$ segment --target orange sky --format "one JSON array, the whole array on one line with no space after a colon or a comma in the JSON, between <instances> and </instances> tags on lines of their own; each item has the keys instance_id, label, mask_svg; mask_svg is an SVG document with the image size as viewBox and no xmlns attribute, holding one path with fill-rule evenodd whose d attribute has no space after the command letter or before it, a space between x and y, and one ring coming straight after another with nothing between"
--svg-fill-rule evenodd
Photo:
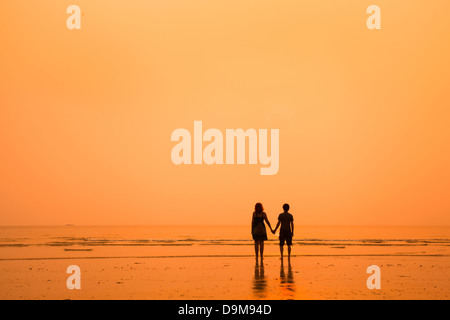
<instances>
[{"instance_id":1,"label":"orange sky","mask_svg":"<svg viewBox=\"0 0 450 320\"><path fill-rule=\"evenodd\" d=\"M450 80L449 1L330 1L257 0L131 1L2 1L0 7L0 224L248 224L255 201L262 202L273 224L284 202L290 203L296 222L303 224L433 225L450 224L450 110L449 86ZM260 165L174 165L171 160L171 132L179 127L193 131L193 120L203 120L203 128L280 129L280 167L277 176L259 175ZM71 4L80 5L82 13L82 29L71 31L66 28L66 8ZM366 9L372 3L381 7L382 30L368 30Z\"/></svg>"}]
</instances>

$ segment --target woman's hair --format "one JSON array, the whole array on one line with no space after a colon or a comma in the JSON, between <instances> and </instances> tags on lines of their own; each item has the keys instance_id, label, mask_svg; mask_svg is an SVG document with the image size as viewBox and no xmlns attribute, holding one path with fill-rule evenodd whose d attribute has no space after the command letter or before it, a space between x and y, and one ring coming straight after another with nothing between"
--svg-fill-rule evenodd
<instances>
[{"instance_id":1,"label":"woman's hair","mask_svg":"<svg viewBox=\"0 0 450 320\"><path fill-rule=\"evenodd\" d=\"M261 203L256 203L255 206L255 212L258 213L262 213L264 209Z\"/></svg>"}]
</instances>

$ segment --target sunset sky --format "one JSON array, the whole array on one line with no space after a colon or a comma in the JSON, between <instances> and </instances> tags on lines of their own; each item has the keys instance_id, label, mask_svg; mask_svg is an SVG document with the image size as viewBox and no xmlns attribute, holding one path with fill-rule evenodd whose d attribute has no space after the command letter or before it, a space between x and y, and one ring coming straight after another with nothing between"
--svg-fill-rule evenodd
<instances>
[{"instance_id":1,"label":"sunset sky","mask_svg":"<svg viewBox=\"0 0 450 320\"><path fill-rule=\"evenodd\" d=\"M68 1L34 0L30 1L1 1L0 9L0 225L41 225L64 224L103 225L118 224L250 224L254 204L261 201L273 225L284 204L289 203L296 223L307 225L450 225L450 32L450 1L410 1L254 0L90 1L78 0ZM280 129L280 162L278 175L260 176L260 165L174 165L171 160L171 133L179 127L193 131L194 120L203 120L203 129ZM381 9L381 31L366 28L367 7L376 3ZM73 3L81 7L81 30L68 30L66 8Z\"/></svg>"}]
</instances>

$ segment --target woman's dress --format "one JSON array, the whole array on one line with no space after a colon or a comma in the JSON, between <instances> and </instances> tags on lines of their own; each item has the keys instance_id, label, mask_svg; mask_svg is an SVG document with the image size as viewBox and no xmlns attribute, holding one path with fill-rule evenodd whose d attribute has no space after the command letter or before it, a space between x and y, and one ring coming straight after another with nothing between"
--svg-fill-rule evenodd
<instances>
[{"instance_id":1,"label":"woman's dress","mask_svg":"<svg viewBox=\"0 0 450 320\"><path fill-rule=\"evenodd\" d=\"M255 240L259 241L263 240L263 241L268 239L267 236L266 229L264 221L264 212L259 218L255 213L253 221L252 232L253 240Z\"/></svg>"}]
</instances>

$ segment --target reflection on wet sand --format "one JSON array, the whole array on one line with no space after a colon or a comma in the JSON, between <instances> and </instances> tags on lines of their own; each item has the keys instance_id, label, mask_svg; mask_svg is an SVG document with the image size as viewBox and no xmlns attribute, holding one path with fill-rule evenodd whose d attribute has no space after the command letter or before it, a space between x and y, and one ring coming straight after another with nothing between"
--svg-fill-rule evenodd
<instances>
[{"instance_id":1,"label":"reflection on wet sand","mask_svg":"<svg viewBox=\"0 0 450 320\"><path fill-rule=\"evenodd\" d=\"M267 282L264 272L264 263L258 264L258 261L256 261L255 266L255 271L254 276L253 287L254 295L258 298L263 298L266 296Z\"/></svg>"},{"instance_id":2,"label":"reflection on wet sand","mask_svg":"<svg viewBox=\"0 0 450 320\"><path fill-rule=\"evenodd\" d=\"M287 276L285 272L285 268L283 260L281 260L280 271L280 287L282 295L289 299L290 298L294 298L295 290L295 285L292 267L291 265L290 258L288 261L287 274Z\"/></svg>"},{"instance_id":3,"label":"reflection on wet sand","mask_svg":"<svg viewBox=\"0 0 450 320\"><path fill-rule=\"evenodd\" d=\"M256 262L254 269L253 288L252 286L254 298L259 299L263 299L273 295L276 291L277 284L272 281L279 279L279 291L278 296L282 299L295 299L296 293L294 277L294 272L290 261L288 261L287 265L281 260L280 270L280 274L279 278L274 274L271 276L266 276L264 267L264 263L260 263Z\"/></svg>"}]
</instances>

